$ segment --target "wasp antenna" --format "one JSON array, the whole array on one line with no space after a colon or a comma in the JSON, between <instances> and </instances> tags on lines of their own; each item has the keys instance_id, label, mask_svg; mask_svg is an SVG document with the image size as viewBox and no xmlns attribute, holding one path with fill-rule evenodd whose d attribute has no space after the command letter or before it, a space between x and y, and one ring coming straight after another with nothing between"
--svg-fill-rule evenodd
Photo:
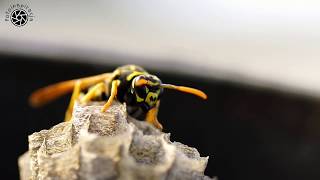
<instances>
[{"instance_id":1,"label":"wasp antenna","mask_svg":"<svg viewBox=\"0 0 320 180\"><path fill-rule=\"evenodd\" d=\"M194 88L182 86L178 86L169 84L163 84L160 86L167 89L171 89L187 93L195 95L201 98L206 100L207 99L207 95L202 91Z\"/></svg>"},{"instance_id":2,"label":"wasp antenna","mask_svg":"<svg viewBox=\"0 0 320 180\"><path fill-rule=\"evenodd\" d=\"M140 79L136 81L135 80L135 85L138 86L142 86L146 84L148 84L148 80L144 79Z\"/></svg>"}]
</instances>

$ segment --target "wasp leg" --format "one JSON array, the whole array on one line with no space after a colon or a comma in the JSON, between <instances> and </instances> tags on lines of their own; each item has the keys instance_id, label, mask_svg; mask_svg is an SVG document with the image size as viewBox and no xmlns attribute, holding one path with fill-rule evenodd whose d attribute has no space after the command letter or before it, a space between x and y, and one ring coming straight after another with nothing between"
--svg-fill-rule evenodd
<instances>
[{"instance_id":1,"label":"wasp leg","mask_svg":"<svg viewBox=\"0 0 320 180\"><path fill-rule=\"evenodd\" d=\"M117 94L118 88L118 87L120 84L120 80L113 80L112 83L111 88L111 92L107 102L104 105L101 110L101 112L105 112L111 105Z\"/></svg>"},{"instance_id":2,"label":"wasp leg","mask_svg":"<svg viewBox=\"0 0 320 180\"><path fill-rule=\"evenodd\" d=\"M153 125L160 130L164 129L163 128L163 127L160 123L157 118L158 113L160 104L160 100L159 100L156 105L157 106L151 109L147 112L145 120Z\"/></svg>"},{"instance_id":3,"label":"wasp leg","mask_svg":"<svg viewBox=\"0 0 320 180\"><path fill-rule=\"evenodd\" d=\"M80 99L80 103L82 104L86 104L87 103L93 98L97 96L103 94L101 93L105 92L105 83L102 82L97 84L96 85L89 89L88 93L83 97Z\"/></svg>"},{"instance_id":4,"label":"wasp leg","mask_svg":"<svg viewBox=\"0 0 320 180\"><path fill-rule=\"evenodd\" d=\"M81 80L78 80L75 84L73 92L71 98L68 108L65 114L65 121L70 121L72 117L72 113L74 104L76 100L77 100L80 95L81 91Z\"/></svg>"}]
</instances>

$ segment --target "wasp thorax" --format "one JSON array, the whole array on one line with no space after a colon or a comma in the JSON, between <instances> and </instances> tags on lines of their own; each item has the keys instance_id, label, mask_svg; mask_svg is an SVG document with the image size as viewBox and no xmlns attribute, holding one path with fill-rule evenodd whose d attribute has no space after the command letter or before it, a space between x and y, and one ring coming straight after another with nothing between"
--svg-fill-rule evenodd
<instances>
[{"instance_id":1,"label":"wasp thorax","mask_svg":"<svg viewBox=\"0 0 320 180\"><path fill-rule=\"evenodd\" d=\"M150 107L154 107L156 103L159 99L161 92L162 94L161 80L157 77L153 75L139 75L133 79L132 84L131 92L135 95L136 101L139 103L145 103Z\"/></svg>"}]
</instances>

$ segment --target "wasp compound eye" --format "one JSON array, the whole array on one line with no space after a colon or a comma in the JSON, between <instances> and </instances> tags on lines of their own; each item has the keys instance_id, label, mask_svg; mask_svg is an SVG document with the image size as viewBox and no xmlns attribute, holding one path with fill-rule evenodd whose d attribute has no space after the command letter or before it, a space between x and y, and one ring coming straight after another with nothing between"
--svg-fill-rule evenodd
<instances>
[{"instance_id":1,"label":"wasp compound eye","mask_svg":"<svg viewBox=\"0 0 320 180\"><path fill-rule=\"evenodd\" d=\"M145 85L141 86L139 86L135 88L135 90L136 94L140 96L141 97L145 98L149 91L148 87Z\"/></svg>"}]
</instances>

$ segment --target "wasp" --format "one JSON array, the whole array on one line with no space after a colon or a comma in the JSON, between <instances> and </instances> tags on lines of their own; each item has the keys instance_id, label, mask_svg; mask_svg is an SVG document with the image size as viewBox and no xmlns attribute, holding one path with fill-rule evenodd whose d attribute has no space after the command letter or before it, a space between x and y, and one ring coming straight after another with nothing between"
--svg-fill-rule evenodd
<instances>
[{"instance_id":1,"label":"wasp","mask_svg":"<svg viewBox=\"0 0 320 180\"><path fill-rule=\"evenodd\" d=\"M91 101L104 97L107 98L106 102L102 107L101 112L106 112L115 99L126 104L127 108L128 114L136 118L141 117L145 120L161 130L163 128L157 118L160 102L160 97L162 96L164 89L171 89L195 95L203 99L207 99L207 95L200 90L189 87L172 85L162 83L160 79L156 76L148 73L146 70L139 66L135 65L124 65L111 72L83 78L59 82L39 89L33 92L29 98L29 102L32 107L40 107L64 95L73 91L70 102L65 114L65 121L71 120L73 107L76 101L82 104L86 104Z\"/></svg>"}]
</instances>

